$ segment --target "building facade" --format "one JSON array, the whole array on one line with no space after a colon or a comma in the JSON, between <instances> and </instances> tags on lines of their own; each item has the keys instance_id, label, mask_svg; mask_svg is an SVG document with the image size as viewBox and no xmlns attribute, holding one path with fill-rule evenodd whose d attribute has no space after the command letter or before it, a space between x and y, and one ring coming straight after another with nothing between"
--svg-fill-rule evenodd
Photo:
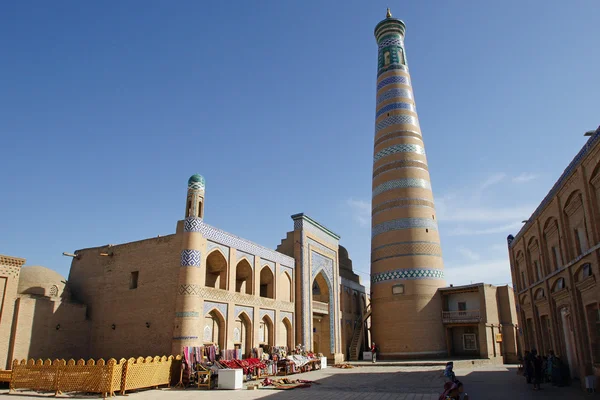
<instances>
[{"instance_id":1,"label":"building facade","mask_svg":"<svg viewBox=\"0 0 600 400\"><path fill-rule=\"evenodd\" d=\"M418 119L404 45L405 25L401 20L392 17L388 9L387 17L376 26L375 35L378 46L377 90L372 192L371 292L372 322L372 335L379 348L381 358L412 358L441 356L446 353L444 330L439 313L441 302L437 289L445 286L441 247L425 150Z\"/></svg>"},{"instance_id":2,"label":"building facade","mask_svg":"<svg viewBox=\"0 0 600 400\"><path fill-rule=\"evenodd\" d=\"M184 346L218 345L221 350L240 349L245 356L254 348L278 346L294 347L299 344L336 362L342 361L357 327L347 328L363 314L367 299L364 286L353 272L347 250L339 245L339 236L304 214L292 215L293 228L274 251L204 223L205 186L203 177L195 175L189 179L186 199L185 218L177 222L175 234L116 245L108 245L74 251L68 282L55 272L42 267L21 267L26 260L2 256L0 276L4 283L0 333L6 348L2 348L2 368L14 358L99 358L178 354Z\"/></svg>"},{"instance_id":3,"label":"building facade","mask_svg":"<svg viewBox=\"0 0 600 400\"><path fill-rule=\"evenodd\" d=\"M513 289L508 286L498 286L480 283L471 285L443 288L439 290L442 300L442 321L445 327L447 353L448 357L463 357L489 359L497 362L514 363L518 362L517 330L517 320L514 293Z\"/></svg>"},{"instance_id":4,"label":"building facade","mask_svg":"<svg viewBox=\"0 0 600 400\"><path fill-rule=\"evenodd\" d=\"M600 315L598 309L600 291L597 283L600 261L600 127L588 140L517 235L508 237L509 253L513 283L517 293L518 316L522 342L526 349L537 349L539 353L545 354L551 349L568 364L572 377L581 379L582 385L586 376L600 377Z\"/></svg>"}]
</instances>

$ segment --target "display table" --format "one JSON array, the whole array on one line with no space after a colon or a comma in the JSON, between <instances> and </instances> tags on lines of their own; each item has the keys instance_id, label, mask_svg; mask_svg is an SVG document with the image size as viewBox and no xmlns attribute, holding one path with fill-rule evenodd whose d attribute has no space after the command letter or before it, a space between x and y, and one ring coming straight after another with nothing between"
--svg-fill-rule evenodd
<instances>
[{"instance_id":1,"label":"display table","mask_svg":"<svg viewBox=\"0 0 600 400\"><path fill-rule=\"evenodd\" d=\"M218 375L218 388L231 390L242 389L243 385L243 369L220 369Z\"/></svg>"},{"instance_id":2,"label":"display table","mask_svg":"<svg viewBox=\"0 0 600 400\"><path fill-rule=\"evenodd\" d=\"M320 357L321 361L321 369L323 369L327 368L327 358L325 357Z\"/></svg>"}]
</instances>

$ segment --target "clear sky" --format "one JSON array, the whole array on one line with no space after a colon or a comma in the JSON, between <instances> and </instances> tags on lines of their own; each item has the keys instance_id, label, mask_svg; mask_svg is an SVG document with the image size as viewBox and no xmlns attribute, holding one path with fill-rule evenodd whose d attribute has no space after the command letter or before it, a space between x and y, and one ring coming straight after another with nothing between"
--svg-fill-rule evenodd
<instances>
[{"instance_id":1,"label":"clear sky","mask_svg":"<svg viewBox=\"0 0 600 400\"><path fill-rule=\"evenodd\" d=\"M0 3L0 253L26 258L28 265L44 265L67 275L71 259L60 254L82 248L133 241L174 232L176 221L184 216L187 177L197 172L206 177L206 222L273 249L293 226L290 215L303 211L340 235L364 284L368 281L370 245L370 208L377 50L372 31L388 7L407 24L407 55L436 198L448 283L510 283L505 237L529 216L585 141L582 133L599 126L600 51L600 1L357 1L112 1L20 1Z\"/></svg>"}]
</instances>

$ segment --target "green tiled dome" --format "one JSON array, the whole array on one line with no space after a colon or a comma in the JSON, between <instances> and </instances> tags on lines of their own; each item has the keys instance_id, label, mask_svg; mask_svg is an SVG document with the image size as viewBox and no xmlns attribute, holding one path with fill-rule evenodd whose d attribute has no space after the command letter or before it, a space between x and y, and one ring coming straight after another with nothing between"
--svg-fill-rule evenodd
<instances>
[{"instance_id":1,"label":"green tiled dome","mask_svg":"<svg viewBox=\"0 0 600 400\"><path fill-rule=\"evenodd\" d=\"M189 178L188 183L188 189L199 190L203 190L205 187L205 181L204 177L198 174L194 174Z\"/></svg>"}]
</instances>

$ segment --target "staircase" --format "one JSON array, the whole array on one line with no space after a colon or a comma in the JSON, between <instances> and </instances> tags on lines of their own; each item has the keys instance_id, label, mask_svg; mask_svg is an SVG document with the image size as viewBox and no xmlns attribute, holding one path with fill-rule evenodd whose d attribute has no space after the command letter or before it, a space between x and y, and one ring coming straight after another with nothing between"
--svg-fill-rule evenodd
<instances>
[{"instance_id":1,"label":"staircase","mask_svg":"<svg viewBox=\"0 0 600 400\"><path fill-rule=\"evenodd\" d=\"M354 330L352 340L350 344L350 361L358 361L359 359L360 352L364 339L364 334L366 327L366 321L371 315L370 303L363 312L362 316L358 317L355 322Z\"/></svg>"}]
</instances>

